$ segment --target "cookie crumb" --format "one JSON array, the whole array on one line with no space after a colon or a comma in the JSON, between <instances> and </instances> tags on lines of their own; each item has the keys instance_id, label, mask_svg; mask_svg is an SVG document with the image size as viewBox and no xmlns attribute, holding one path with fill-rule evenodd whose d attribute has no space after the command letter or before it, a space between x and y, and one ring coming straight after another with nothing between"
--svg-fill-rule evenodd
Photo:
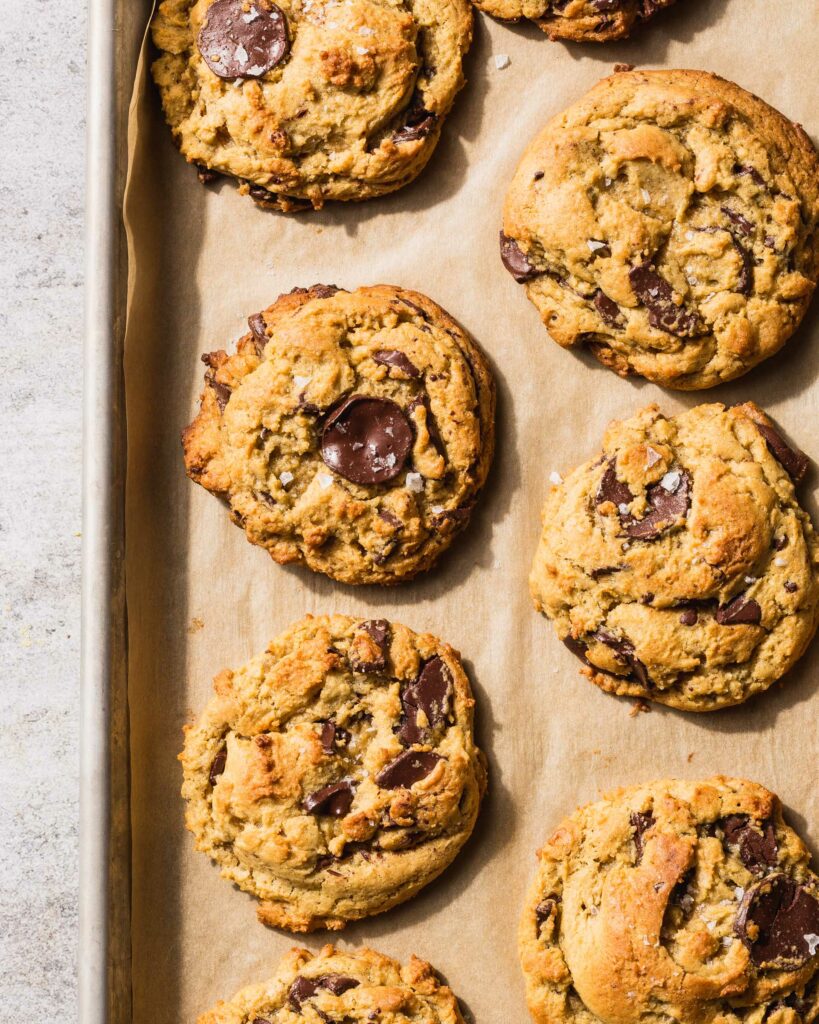
<instances>
[{"instance_id":1,"label":"cookie crumb","mask_svg":"<svg viewBox=\"0 0 819 1024\"><path fill-rule=\"evenodd\" d=\"M634 701L631 711L629 713L629 718L634 718L641 713L650 713L651 708L649 703L640 699Z\"/></svg>"},{"instance_id":2,"label":"cookie crumb","mask_svg":"<svg viewBox=\"0 0 819 1024\"><path fill-rule=\"evenodd\" d=\"M687 763L692 763L693 760L695 755L694 752L690 752L687 756Z\"/></svg>"},{"instance_id":3,"label":"cookie crumb","mask_svg":"<svg viewBox=\"0 0 819 1024\"><path fill-rule=\"evenodd\" d=\"M195 616L191 620L187 628L187 634L194 634L200 631L204 628L204 622L202 618Z\"/></svg>"},{"instance_id":4,"label":"cookie crumb","mask_svg":"<svg viewBox=\"0 0 819 1024\"><path fill-rule=\"evenodd\" d=\"M617 62L619 63L614 63L613 70L614 73L620 73L629 72L634 70L635 64Z\"/></svg>"}]
</instances>

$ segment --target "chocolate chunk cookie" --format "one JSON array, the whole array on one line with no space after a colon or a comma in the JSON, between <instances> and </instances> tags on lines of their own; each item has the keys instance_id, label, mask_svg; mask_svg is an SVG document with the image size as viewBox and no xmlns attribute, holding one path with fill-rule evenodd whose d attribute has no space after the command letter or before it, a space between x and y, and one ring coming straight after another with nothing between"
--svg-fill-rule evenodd
<instances>
[{"instance_id":1,"label":"chocolate chunk cookie","mask_svg":"<svg viewBox=\"0 0 819 1024\"><path fill-rule=\"evenodd\" d=\"M283 958L274 977L262 983L244 988L228 1002L219 1002L214 1009L199 1018L198 1024L285 1024L331 1022L351 1024L372 1024L379 1021L406 1024L465 1024L457 1000L449 988L442 984L429 964L413 956L405 967L391 958L367 948L344 951L328 945L315 954L303 949L293 949Z\"/></svg>"},{"instance_id":2,"label":"chocolate chunk cookie","mask_svg":"<svg viewBox=\"0 0 819 1024\"><path fill-rule=\"evenodd\" d=\"M628 420L609 425L600 456L573 471L549 493L543 513L543 531L529 580L536 607L554 620L560 639L584 663L583 673L607 692L644 697L690 711L707 711L741 702L778 680L804 652L819 621L819 540L807 515L799 506L794 488L807 470L807 457L789 445L768 417L751 402L741 406L703 405L668 419L652 404Z\"/></svg>"},{"instance_id":3,"label":"chocolate chunk cookie","mask_svg":"<svg viewBox=\"0 0 819 1024\"><path fill-rule=\"evenodd\" d=\"M672 5L676 0L473 0L478 8L495 17L505 20L531 19L553 40L569 40L587 42L604 42L627 37L635 24L649 20L660 10Z\"/></svg>"},{"instance_id":4,"label":"chocolate chunk cookie","mask_svg":"<svg viewBox=\"0 0 819 1024\"><path fill-rule=\"evenodd\" d=\"M564 348L586 345L602 363L622 375L637 374L676 389L701 389L738 377L777 351L795 331L805 313L819 275L819 158L804 130L734 84L703 71L669 71L616 73L551 122L526 150L506 197L500 259L537 308L551 336Z\"/></svg>"},{"instance_id":5,"label":"chocolate chunk cookie","mask_svg":"<svg viewBox=\"0 0 819 1024\"><path fill-rule=\"evenodd\" d=\"M819 879L809 867L810 854L796 833L784 823L778 798L755 783L719 776L702 782L666 780L616 791L574 813L560 825L539 853L539 870L519 929L520 951L530 1012L537 1024L662 1024L672 1021L682 1024L809 1024L819 1013Z\"/></svg>"},{"instance_id":6,"label":"chocolate chunk cookie","mask_svg":"<svg viewBox=\"0 0 819 1024\"><path fill-rule=\"evenodd\" d=\"M204 356L208 367L199 415L182 435L188 476L228 501L234 521L243 526L250 541L264 547L279 563L300 562L346 583L398 583L429 567L467 522L490 465L494 443L494 385L486 361L470 337L434 302L417 293L383 285L348 291L321 285L293 291L249 320L251 331L240 340L235 356L221 351Z\"/></svg>"},{"instance_id":7,"label":"chocolate chunk cookie","mask_svg":"<svg viewBox=\"0 0 819 1024\"><path fill-rule=\"evenodd\" d=\"M472 832L486 783L485 760L472 738L473 697L457 651L433 637L384 620L307 616L270 644L266 652L236 671L223 671L214 680L215 694L195 727L188 727L182 755L187 826L196 836L196 845L219 865L223 876L260 899L258 914L263 923L296 931L343 928L347 922L379 913L413 896L448 866Z\"/></svg>"},{"instance_id":8,"label":"chocolate chunk cookie","mask_svg":"<svg viewBox=\"0 0 819 1024\"><path fill-rule=\"evenodd\" d=\"M258 0L161 0L152 24L153 39L161 54L152 67L167 119L185 159L197 166L205 183L223 174L239 180L242 190L262 206L288 211L321 207L326 200L360 200L394 191L415 178L431 156L455 96L463 84L462 60L471 42L472 16L468 0L438 0L424 5L415 1L351 0L341 3Z\"/></svg>"}]
</instances>

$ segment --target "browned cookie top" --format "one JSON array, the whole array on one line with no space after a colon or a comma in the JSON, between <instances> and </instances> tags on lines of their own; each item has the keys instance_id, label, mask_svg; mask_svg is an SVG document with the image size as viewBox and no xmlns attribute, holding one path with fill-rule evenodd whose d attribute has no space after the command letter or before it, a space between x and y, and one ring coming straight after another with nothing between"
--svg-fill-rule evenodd
<instances>
[{"instance_id":1,"label":"browned cookie top","mask_svg":"<svg viewBox=\"0 0 819 1024\"><path fill-rule=\"evenodd\" d=\"M391 192L415 178L431 156L455 95L463 83L462 61L471 41L472 17L468 0L398 0L343 0L161 0L152 24L153 39L161 54L152 67L167 119L185 157L200 168L203 182L223 174L240 180L243 190L260 204L284 210L319 208L326 199L356 200Z\"/></svg>"},{"instance_id":2,"label":"browned cookie top","mask_svg":"<svg viewBox=\"0 0 819 1024\"><path fill-rule=\"evenodd\" d=\"M639 374L668 387L699 390L739 376L778 350L801 323L819 274L819 159L805 132L760 100L731 83L703 71L622 72L600 82L583 99L552 120L526 150L506 196L501 244L502 261L536 307L553 339L565 347L586 345L603 364L622 374Z\"/></svg>"},{"instance_id":3,"label":"browned cookie top","mask_svg":"<svg viewBox=\"0 0 819 1024\"><path fill-rule=\"evenodd\" d=\"M626 37L637 23L649 20L661 9L671 6L676 0L473 0L479 8L491 15L506 20L531 19L553 40L561 39L588 42L603 42Z\"/></svg>"},{"instance_id":4,"label":"browned cookie top","mask_svg":"<svg viewBox=\"0 0 819 1024\"><path fill-rule=\"evenodd\" d=\"M494 441L494 387L486 361L472 340L439 306L420 294L383 285L349 292L326 285L284 295L266 310L250 318L251 332L240 340L236 354L210 353L200 412L183 437L188 475L211 491L228 499L234 520L244 527L249 540L266 548L278 563L298 561L347 583L397 583L430 566L467 522L490 465Z\"/></svg>"},{"instance_id":5,"label":"browned cookie top","mask_svg":"<svg viewBox=\"0 0 819 1024\"><path fill-rule=\"evenodd\" d=\"M457 652L434 637L382 619L364 620L338 616L302 619L270 644L266 652L235 671L223 671L214 681L215 694L196 726L187 730L182 760L188 825L199 847L221 866L222 875L262 900L258 914L265 923L297 931L344 927L346 922L379 913L411 897L449 864L472 832L486 781L484 758L472 740L472 693Z\"/></svg>"},{"instance_id":6,"label":"browned cookie top","mask_svg":"<svg viewBox=\"0 0 819 1024\"><path fill-rule=\"evenodd\" d=\"M629 419L612 423L605 434L602 452L552 487L543 511L543 529L529 581L536 606L553 620L562 641L580 658L590 679L606 691L648 698L687 710L706 711L742 702L780 678L803 653L819 621L819 540L793 489L807 471L807 457L787 443L769 418L751 402L741 406L702 405L670 418L651 405Z\"/></svg>"},{"instance_id":7,"label":"browned cookie top","mask_svg":"<svg viewBox=\"0 0 819 1024\"><path fill-rule=\"evenodd\" d=\"M537 1024L764 1024L812 1024L819 1011L819 879L810 868L810 856L803 842L783 820L778 798L757 784L718 776L702 782L664 780L613 792L573 813L555 831L540 852L538 876L528 898L520 929L520 950L530 1010Z\"/></svg>"}]
</instances>

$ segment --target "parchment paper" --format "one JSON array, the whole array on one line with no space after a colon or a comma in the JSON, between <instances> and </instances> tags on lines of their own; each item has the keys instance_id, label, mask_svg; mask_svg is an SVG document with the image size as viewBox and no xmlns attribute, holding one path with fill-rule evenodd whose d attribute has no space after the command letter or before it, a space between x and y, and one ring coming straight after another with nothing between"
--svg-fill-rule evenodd
<instances>
[{"instance_id":1,"label":"parchment paper","mask_svg":"<svg viewBox=\"0 0 819 1024\"><path fill-rule=\"evenodd\" d=\"M733 79L819 134L815 62L819 39L819 3L811 0L684 0L627 43L584 47L550 43L535 27L506 27L479 15L463 90L430 165L416 183L388 198L290 218L259 210L228 184L208 191L175 150L143 68L132 109L132 175L125 207L132 248L126 371L128 433L127 584L132 771L134 1019L141 1024L182 1024L243 985L268 977L282 953L295 943L318 949L328 934L294 937L257 924L254 900L224 882L184 829L178 763L182 725L202 709L217 670L241 664L303 613L341 612L388 617L444 637L463 652L477 694L477 735L491 762L490 790L474 838L442 878L409 903L333 936L339 944L368 945L403 959L416 952L437 966L479 1024L503 1024L527 1020L516 952L516 921L535 866L534 852L562 816L607 788L662 776L746 775L778 791L795 826L819 841L819 788L816 784L819 695L819 641L784 682L745 707L698 717L659 708L632 717L633 703L604 695L578 674L578 664L531 606L526 582L550 470L564 471L595 453L606 423L656 399L668 412L713 399L729 402L751 398L767 408L813 457L819 460L819 303L784 351L735 384L684 396L615 376L586 357L565 352L548 338L533 308L499 262L497 241L503 195L523 148L543 123L611 70L613 63L708 69ZM245 318L291 288L319 282L344 286L388 282L419 289L439 302L478 338L494 365L500 390L497 461L468 531L431 573L393 590L344 587L303 569L278 567L230 523L222 505L185 478L178 434L193 415L203 375L200 353L227 346L245 330ZM815 520L817 473L814 468L801 493ZM133 4L125 17L147 21L147 5ZM494 66L499 53L512 59L503 71Z\"/></svg>"}]
</instances>

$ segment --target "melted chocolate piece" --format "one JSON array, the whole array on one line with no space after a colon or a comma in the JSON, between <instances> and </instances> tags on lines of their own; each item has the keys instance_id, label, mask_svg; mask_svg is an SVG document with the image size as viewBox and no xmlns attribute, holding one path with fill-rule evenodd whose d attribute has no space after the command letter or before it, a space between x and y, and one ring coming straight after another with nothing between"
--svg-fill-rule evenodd
<instances>
[{"instance_id":1,"label":"melted chocolate piece","mask_svg":"<svg viewBox=\"0 0 819 1024\"><path fill-rule=\"evenodd\" d=\"M695 625L698 621L698 612L696 608L690 607L685 609L680 613L679 620L682 625L689 626Z\"/></svg>"},{"instance_id":2,"label":"melted chocolate piece","mask_svg":"<svg viewBox=\"0 0 819 1024\"><path fill-rule=\"evenodd\" d=\"M759 604L754 600L741 593L726 605L718 607L715 613L715 619L719 625L729 625L746 624L759 625L761 621L761 609Z\"/></svg>"},{"instance_id":3,"label":"melted chocolate piece","mask_svg":"<svg viewBox=\"0 0 819 1024\"><path fill-rule=\"evenodd\" d=\"M404 126L395 131L392 137L394 142L414 141L426 137L433 131L438 119L437 114L429 111L424 107L421 98L416 94L407 110Z\"/></svg>"},{"instance_id":4,"label":"melted chocolate piece","mask_svg":"<svg viewBox=\"0 0 819 1024\"><path fill-rule=\"evenodd\" d=\"M269 339L266 333L266 324L263 314L260 312L253 315L248 318L248 325L253 336L254 341L257 352L260 356Z\"/></svg>"},{"instance_id":5,"label":"melted chocolate piece","mask_svg":"<svg viewBox=\"0 0 819 1024\"><path fill-rule=\"evenodd\" d=\"M620 309L617 303L609 297L602 290L597 289L594 295L593 303L597 311L604 323L611 327L622 328L625 322Z\"/></svg>"},{"instance_id":6,"label":"melted chocolate piece","mask_svg":"<svg viewBox=\"0 0 819 1024\"><path fill-rule=\"evenodd\" d=\"M588 665L589 663L586 657L587 645L581 641L569 635L562 638L562 641L569 651L586 664Z\"/></svg>"},{"instance_id":7,"label":"melted chocolate piece","mask_svg":"<svg viewBox=\"0 0 819 1024\"><path fill-rule=\"evenodd\" d=\"M343 780L337 783L331 784L307 796L302 803L305 812L319 816L342 817L348 813L352 804L354 793L354 785L348 780Z\"/></svg>"},{"instance_id":8,"label":"melted chocolate piece","mask_svg":"<svg viewBox=\"0 0 819 1024\"><path fill-rule=\"evenodd\" d=\"M220 173L200 164L196 164L195 166L198 178L201 184L206 185L210 184L223 176Z\"/></svg>"},{"instance_id":9,"label":"melted chocolate piece","mask_svg":"<svg viewBox=\"0 0 819 1024\"><path fill-rule=\"evenodd\" d=\"M751 222L741 214L733 210L727 206L722 206L720 209L728 218L731 223L738 229L740 233L746 237L750 237L754 232L754 228Z\"/></svg>"},{"instance_id":10,"label":"melted chocolate piece","mask_svg":"<svg viewBox=\"0 0 819 1024\"><path fill-rule=\"evenodd\" d=\"M507 236L501 231L499 235L501 260L504 266L518 283L522 283L539 275L540 271L531 264L526 255L515 240Z\"/></svg>"},{"instance_id":11,"label":"melted chocolate piece","mask_svg":"<svg viewBox=\"0 0 819 1024\"><path fill-rule=\"evenodd\" d=\"M373 353L373 358L376 363L394 367L400 370L410 378L417 379L421 377L420 371L403 352L396 350L380 350Z\"/></svg>"},{"instance_id":12,"label":"melted chocolate piece","mask_svg":"<svg viewBox=\"0 0 819 1024\"><path fill-rule=\"evenodd\" d=\"M746 165L734 165L734 173L738 176L749 176L754 183L760 186L764 186L765 182L762 176L754 167Z\"/></svg>"},{"instance_id":13,"label":"melted chocolate piece","mask_svg":"<svg viewBox=\"0 0 819 1024\"><path fill-rule=\"evenodd\" d=\"M757 873L763 871L768 867L776 866L778 849L773 821L767 820L760 823L754 822L746 815L737 815L727 816L721 823L727 844L738 847L740 858L748 869Z\"/></svg>"},{"instance_id":14,"label":"melted chocolate piece","mask_svg":"<svg viewBox=\"0 0 819 1024\"><path fill-rule=\"evenodd\" d=\"M634 842L637 856L635 862L639 864L642 858L644 846L643 837L646 832L655 825L655 819L650 812L631 812L629 819L630 823L634 830Z\"/></svg>"},{"instance_id":15,"label":"melted chocolate piece","mask_svg":"<svg viewBox=\"0 0 819 1024\"><path fill-rule=\"evenodd\" d=\"M328 755L334 754L335 750L336 725L331 720L323 723L320 735L321 742L323 751Z\"/></svg>"},{"instance_id":16,"label":"melted chocolate piece","mask_svg":"<svg viewBox=\"0 0 819 1024\"><path fill-rule=\"evenodd\" d=\"M325 463L337 473L356 484L377 484L389 482L402 471L412 447L413 435L410 423L404 411L392 400L359 395L354 395L344 400L329 416L322 431L321 454Z\"/></svg>"},{"instance_id":17,"label":"melted chocolate piece","mask_svg":"<svg viewBox=\"0 0 819 1024\"><path fill-rule=\"evenodd\" d=\"M794 581L787 580L784 584L785 590L790 593L794 593L798 591L798 586Z\"/></svg>"},{"instance_id":18,"label":"melted chocolate piece","mask_svg":"<svg viewBox=\"0 0 819 1024\"><path fill-rule=\"evenodd\" d=\"M735 291L746 296L750 294L753 289L755 261L751 252L740 240L737 235L732 233L732 241L741 258L742 266Z\"/></svg>"},{"instance_id":19,"label":"melted chocolate piece","mask_svg":"<svg viewBox=\"0 0 819 1024\"><path fill-rule=\"evenodd\" d=\"M287 55L289 46L285 17L281 9L269 0L253 0L249 5L243 0L216 0L206 11L206 19L197 39L197 45L206 64L219 77L228 79L239 78L258 78L267 73Z\"/></svg>"},{"instance_id":20,"label":"melted chocolate piece","mask_svg":"<svg viewBox=\"0 0 819 1024\"><path fill-rule=\"evenodd\" d=\"M809 960L811 955L807 936L819 934L819 901L801 884L780 873L774 873L749 887L742 899L734 926L735 933L748 948L752 960L758 967L796 969Z\"/></svg>"},{"instance_id":21,"label":"melted chocolate piece","mask_svg":"<svg viewBox=\"0 0 819 1024\"><path fill-rule=\"evenodd\" d=\"M402 687L401 699L403 718L398 734L402 743L407 746L425 742L431 730L445 723L449 714L452 684L448 669L442 659L436 656L425 663L415 681ZM423 712L428 724L423 726L418 723L418 712Z\"/></svg>"},{"instance_id":22,"label":"melted chocolate piece","mask_svg":"<svg viewBox=\"0 0 819 1024\"><path fill-rule=\"evenodd\" d=\"M288 994L288 998L291 1008L298 1012L304 1002L313 997L319 989L323 988L338 996L349 990L359 986L360 981L338 974L330 974L312 978L308 978L301 976L297 977L291 986Z\"/></svg>"},{"instance_id":23,"label":"melted chocolate piece","mask_svg":"<svg viewBox=\"0 0 819 1024\"><path fill-rule=\"evenodd\" d=\"M312 298L322 299L331 297L338 293L341 290L335 285L316 284L307 289Z\"/></svg>"},{"instance_id":24,"label":"melted chocolate piece","mask_svg":"<svg viewBox=\"0 0 819 1024\"><path fill-rule=\"evenodd\" d=\"M685 470L678 471L678 480L672 490L667 489L661 482L648 488L646 495L650 510L642 520L635 520L630 517L622 517L628 536L634 539L648 540L656 538L666 529L682 517L686 517L690 507L690 476Z\"/></svg>"},{"instance_id":25,"label":"melted chocolate piece","mask_svg":"<svg viewBox=\"0 0 819 1024\"><path fill-rule=\"evenodd\" d=\"M552 919L556 919L560 898L556 894L545 898L536 906L535 911L536 924L539 932L545 923Z\"/></svg>"},{"instance_id":26,"label":"melted chocolate piece","mask_svg":"<svg viewBox=\"0 0 819 1024\"><path fill-rule=\"evenodd\" d=\"M653 685L644 664L637 658L633 645L626 639L620 639L603 630L599 630L592 634L593 638L611 648L619 659L629 666L630 672L641 686L649 689Z\"/></svg>"},{"instance_id":27,"label":"melted chocolate piece","mask_svg":"<svg viewBox=\"0 0 819 1024\"><path fill-rule=\"evenodd\" d=\"M350 660L351 665L355 671L363 673L376 673L385 670L387 666L387 658L389 653L391 629L390 624L387 620L366 620L361 623L360 628L370 636L378 649L378 653L372 660L365 662L358 660L351 653Z\"/></svg>"},{"instance_id":28,"label":"melted chocolate piece","mask_svg":"<svg viewBox=\"0 0 819 1024\"><path fill-rule=\"evenodd\" d=\"M215 786L218 779L225 771L227 754L226 748L222 748L215 756L210 768L209 775L209 782L211 786Z\"/></svg>"},{"instance_id":29,"label":"melted chocolate piece","mask_svg":"<svg viewBox=\"0 0 819 1024\"><path fill-rule=\"evenodd\" d=\"M649 312L649 322L654 327L679 337L695 337L705 332L704 324L696 312L674 302L672 287L656 270L649 262L630 269L629 279L636 296Z\"/></svg>"},{"instance_id":30,"label":"melted chocolate piece","mask_svg":"<svg viewBox=\"0 0 819 1024\"><path fill-rule=\"evenodd\" d=\"M764 439L770 452L780 463L795 483L801 482L807 471L809 463L808 457L801 451L793 449L784 439L775 428L765 423L755 422L756 427Z\"/></svg>"},{"instance_id":31,"label":"melted chocolate piece","mask_svg":"<svg viewBox=\"0 0 819 1024\"><path fill-rule=\"evenodd\" d=\"M617 478L615 464L615 460L611 458L608 462L597 492L595 502L599 505L605 502L611 502L617 506L630 504L634 497L628 486Z\"/></svg>"},{"instance_id":32,"label":"melted chocolate piece","mask_svg":"<svg viewBox=\"0 0 819 1024\"><path fill-rule=\"evenodd\" d=\"M400 755L382 769L375 778L377 785L385 789L409 788L415 783L429 775L442 758L436 753L429 751L418 751L408 750Z\"/></svg>"}]
</instances>

